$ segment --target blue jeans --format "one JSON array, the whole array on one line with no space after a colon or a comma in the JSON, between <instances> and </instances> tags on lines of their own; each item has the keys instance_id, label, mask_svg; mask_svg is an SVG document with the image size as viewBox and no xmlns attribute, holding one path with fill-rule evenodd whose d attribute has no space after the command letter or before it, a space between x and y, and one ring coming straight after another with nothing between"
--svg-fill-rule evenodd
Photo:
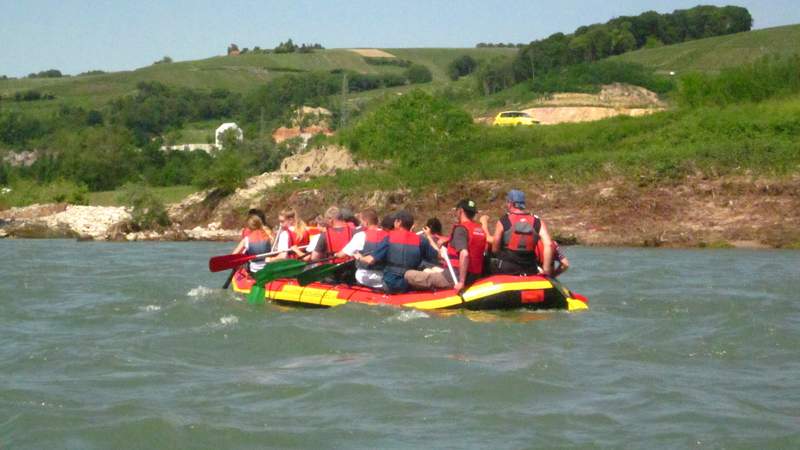
<instances>
[{"instance_id":1,"label":"blue jeans","mask_svg":"<svg viewBox=\"0 0 800 450\"><path fill-rule=\"evenodd\" d=\"M409 287L403 275L388 271L384 271L383 280L384 290L388 293L403 293L408 291Z\"/></svg>"}]
</instances>

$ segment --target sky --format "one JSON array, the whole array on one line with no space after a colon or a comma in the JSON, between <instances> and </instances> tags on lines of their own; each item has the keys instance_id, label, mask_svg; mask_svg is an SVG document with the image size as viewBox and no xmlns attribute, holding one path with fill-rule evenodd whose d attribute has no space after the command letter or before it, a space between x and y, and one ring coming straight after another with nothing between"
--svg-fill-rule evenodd
<instances>
[{"instance_id":1,"label":"sky","mask_svg":"<svg viewBox=\"0 0 800 450\"><path fill-rule=\"evenodd\" d=\"M616 16L638 14L647 10L666 12L693 7L698 4L735 5L748 8L754 18L754 29L800 23L800 7L795 0L740 0L736 1L680 0L520 0L405 0L401 1L361 0L322 1L316 0L249 1L245 0L164 0L114 1L92 0L0 0L0 75L19 77L42 70L57 69L68 75L91 70L119 71L146 66L168 55L176 61L200 59L223 54L230 42L242 47L271 48L291 37L295 43L319 43L327 48L472 47L479 42L528 42L546 37L555 32L569 33L582 25L605 22Z\"/></svg>"}]
</instances>

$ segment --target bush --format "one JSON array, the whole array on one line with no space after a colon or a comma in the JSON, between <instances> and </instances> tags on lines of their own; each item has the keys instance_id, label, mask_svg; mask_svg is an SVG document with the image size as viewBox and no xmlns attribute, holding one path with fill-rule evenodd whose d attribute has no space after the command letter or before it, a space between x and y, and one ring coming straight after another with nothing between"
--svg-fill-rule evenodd
<instances>
[{"instance_id":1,"label":"bush","mask_svg":"<svg viewBox=\"0 0 800 450\"><path fill-rule=\"evenodd\" d=\"M469 55L462 55L448 64L447 69L448 75L452 81L455 81L462 76L468 75L476 69L478 65L477 61Z\"/></svg>"},{"instance_id":2,"label":"bush","mask_svg":"<svg viewBox=\"0 0 800 450\"><path fill-rule=\"evenodd\" d=\"M432 81L433 77L431 71L426 66L417 64L413 64L406 70L405 75L408 80L412 84L426 83Z\"/></svg>"},{"instance_id":3,"label":"bush","mask_svg":"<svg viewBox=\"0 0 800 450\"><path fill-rule=\"evenodd\" d=\"M157 197L153 193L147 186L142 183L130 183L123 186L122 190L117 200L121 203L131 207L132 224L135 229L142 230L160 229L164 227L169 226L171 222L162 201Z\"/></svg>"},{"instance_id":4,"label":"bush","mask_svg":"<svg viewBox=\"0 0 800 450\"><path fill-rule=\"evenodd\" d=\"M251 172L247 170L248 168L242 158L237 154L234 148L220 150L216 154L215 159L206 172L198 173L195 183L198 187L206 189L209 188L216 189L225 194L233 193L238 188L242 186Z\"/></svg>"},{"instance_id":5,"label":"bush","mask_svg":"<svg viewBox=\"0 0 800 450\"><path fill-rule=\"evenodd\" d=\"M89 190L84 185L61 179L48 183L40 184L33 180L29 179L10 179L9 187L10 191L0 194L0 208L22 206L38 203L60 203L64 202L77 205L86 205L88 201L87 195Z\"/></svg>"},{"instance_id":6,"label":"bush","mask_svg":"<svg viewBox=\"0 0 800 450\"><path fill-rule=\"evenodd\" d=\"M711 106L722 106L742 102L758 102L775 97L788 95L800 92L800 54L788 57L765 57L752 64L739 67L726 69L717 75L712 75L697 73L688 74L681 77L677 97L679 104L688 107Z\"/></svg>"},{"instance_id":7,"label":"bush","mask_svg":"<svg viewBox=\"0 0 800 450\"><path fill-rule=\"evenodd\" d=\"M364 61L368 64L373 65L386 65L395 66L399 67L406 68L412 65L412 62L407 60L398 58L380 57L363 57Z\"/></svg>"},{"instance_id":8,"label":"bush","mask_svg":"<svg viewBox=\"0 0 800 450\"><path fill-rule=\"evenodd\" d=\"M467 113L439 97L432 96L419 90L415 90L383 105L364 117L353 128L343 131L341 138L356 156L379 161L390 159L405 167L415 167L425 163L429 163L446 152L451 143L463 140L474 127L472 119Z\"/></svg>"},{"instance_id":9,"label":"bush","mask_svg":"<svg viewBox=\"0 0 800 450\"><path fill-rule=\"evenodd\" d=\"M28 75L28 78L59 78L63 76L63 75L59 70L55 69L51 69L49 70L41 71L37 73L32 73Z\"/></svg>"},{"instance_id":10,"label":"bush","mask_svg":"<svg viewBox=\"0 0 800 450\"><path fill-rule=\"evenodd\" d=\"M593 63L584 63L571 66L555 71L551 71L535 78L530 83L532 91L544 94L558 92L597 92L600 85L615 83L625 83L643 87L660 94L664 94L674 89L674 83L672 79L656 74L650 69L638 64L608 60Z\"/></svg>"}]
</instances>

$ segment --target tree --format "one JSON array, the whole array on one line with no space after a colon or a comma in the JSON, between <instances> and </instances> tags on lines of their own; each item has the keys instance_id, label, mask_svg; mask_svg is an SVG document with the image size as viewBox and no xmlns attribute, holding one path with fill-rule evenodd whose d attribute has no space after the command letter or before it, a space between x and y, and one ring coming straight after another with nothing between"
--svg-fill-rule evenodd
<instances>
[{"instance_id":1,"label":"tree","mask_svg":"<svg viewBox=\"0 0 800 450\"><path fill-rule=\"evenodd\" d=\"M413 64L407 69L405 74L411 84L426 83L432 81L433 77L431 71L426 66L418 64Z\"/></svg>"},{"instance_id":2,"label":"tree","mask_svg":"<svg viewBox=\"0 0 800 450\"><path fill-rule=\"evenodd\" d=\"M449 63L447 67L448 76L454 81L463 76L469 75L471 73L475 70L478 64L475 59L468 55L462 55Z\"/></svg>"}]
</instances>

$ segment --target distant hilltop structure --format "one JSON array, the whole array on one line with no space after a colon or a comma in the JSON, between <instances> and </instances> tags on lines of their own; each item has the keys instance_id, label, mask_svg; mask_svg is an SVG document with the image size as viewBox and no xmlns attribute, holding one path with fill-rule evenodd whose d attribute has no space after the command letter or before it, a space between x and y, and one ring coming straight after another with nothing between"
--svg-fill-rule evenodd
<instances>
[{"instance_id":1,"label":"distant hilltop structure","mask_svg":"<svg viewBox=\"0 0 800 450\"><path fill-rule=\"evenodd\" d=\"M227 55L230 56L237 56L241 54L241 52L237 45L234 43L232 43L228 46L227 51Z\"/></svg>"}]
</instances>

